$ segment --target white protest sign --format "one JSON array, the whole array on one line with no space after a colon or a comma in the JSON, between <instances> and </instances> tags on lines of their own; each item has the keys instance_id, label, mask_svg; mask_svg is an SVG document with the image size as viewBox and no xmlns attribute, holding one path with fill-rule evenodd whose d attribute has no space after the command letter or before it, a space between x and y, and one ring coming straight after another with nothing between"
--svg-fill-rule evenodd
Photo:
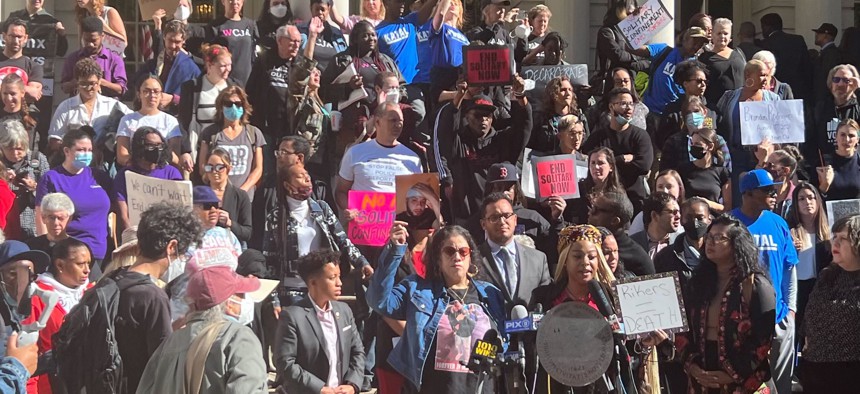
<instances>
[{"instance_id":1,"label":"white protest sign","mask_svg":"<svg viewBox=\"0 0 860 394\"><path fill-rule=\"evenodd\" d=\"M658 329L668 332L683 332L689 330L678 278L676 272L671 272L617 280L614 284L616 306L620 312L622 318L624 330L628 338L636 338L645 336L649 333Z\"/></svg>"},{"instance_id":2,"label":"white protest sign","mask_svg":"<svg viewBox=\"0 0 860 394\"><path fill-rule=\"evenodd\" d=\"M860 199L851 199L849 200L826 201L826 205L829 223L830 228L839 219L850 216L860 214Z\"/></svg>"},{"instance_id":3,"label":"white protest sign","mask_svg":"<svg viewBox=\"0 0 860 394\"><path fill-rule=\"evenodd\" d=\"M619 30L632 48L640 48L663 29L671 24L673 19L671 14L665 6L658 0L649 0L644 4L633 14L618 23Z\"/></svg>"},{"instance_id":4,"label":"white protest sign","mask_svg":"<svg viewBox=\"0 0 860 394\"><path fill-rule=\"evenodd\" d=\"M137 225L143 212L152 205L159 202L166 202L173 203L188 207L192 207L192 185L190 181L175 181L159 179L135 173L130 171L126 171L127 201L128 206L129 218L131 225Z\"/></svg>"},{"instance_id":5,"label":"white protest sign","mask_svg":"<svg viewBox=\"0 0 860 394\"><path fill-rule=\"evenodd\" d=\"M757 145L766 139L775 144L790 143L805 143L805 126L803 100L795 100L764 101L752 102L741 102L739 107L740 113L741 139L742 145Z\"/></svg>"}]
</instances>

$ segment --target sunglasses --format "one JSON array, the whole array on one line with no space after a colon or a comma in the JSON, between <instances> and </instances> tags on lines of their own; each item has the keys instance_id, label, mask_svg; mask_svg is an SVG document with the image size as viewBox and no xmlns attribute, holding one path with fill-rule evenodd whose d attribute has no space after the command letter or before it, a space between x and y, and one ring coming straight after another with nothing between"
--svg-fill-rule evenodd
<instances>
[{"instance_id":1,"label":"sunglasses","mask_svg":"<svg viewBox=\"0 0 860 394\"><path fill-rule=\"evenodd\" d=\"M453 257L457 254L459 254L461 258L464 258L471 255L471 249L468 247L456 248L449 246L447 246L442 249L443 254L449 257Z\"/></svg>"},{"instance_id":2,"label":"sunglasses","mask_svg":"<svg viewBox=\"0 0 860 394\"><path fill-rule=\"evenodd\" d=\"M204 168L205 172L220 172L226 169L226 165L222 164L211 165L207 164L208 165L204 165Z\"/></svg>"},{"instance_id":3,"label":"sunglasses","mask_svg":"<svg viewBox=\"0 0 860 394\"><path fill-rule=\"evenodd\" d=\"M220 204L218 203L201 203L203 204L199 204L202 208L204 211L208 211L212 209L218 209Z\"/></svg>"},{"instance_id":4,"label":"sunglasses","mask_svg":"<svg viewBox=\"0 0 860 394\"><path fill-rule=\"evenodd\" d=\"M841 77L835 76L831 78L832 83L837 84L844 83L849 84L851 79L846 77Z\"/></svg>"},{"instance_id":5,"label":"sunglasses","mask_svg":"<svg viewBox=\"0 0 860 394\"><path fill-rule=\"evenodd\" d=\"M757 189L759 191L771 197L773 197L777 196L778 192L776 188L772 187L766 187Z\"/></svg>"},{"instance_id":6,"label":"sunglasses","mask_svg":"<svg viewBox=\"0 0 860 394\"><path fill-rule=\"evenodd\" d=\"M243 107L243 102L241 101L225 101L223 106L226 107L236 106L239 107Z\"/></svg>"}]
</instances>

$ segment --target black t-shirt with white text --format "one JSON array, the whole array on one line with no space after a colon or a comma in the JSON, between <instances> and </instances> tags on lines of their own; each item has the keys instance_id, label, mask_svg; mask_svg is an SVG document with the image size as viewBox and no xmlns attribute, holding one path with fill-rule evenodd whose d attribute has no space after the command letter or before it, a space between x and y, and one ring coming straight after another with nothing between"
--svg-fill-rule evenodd
<instances>
[{"instance_id":1,"label":"black t-shirt with white text","mask_svg":"<svg viewBox=\"0 0 860 394\"><path fill-rule=\"evenodd\" d=\"M259 35L254 21L246 18L238 20L232 20L221 17L211 23L207 32L207 41L224 45L226 45L231 53L233 61L230 76L239 82L244 87L248 80L256 54L255 49Z\"/></svg>"}]
</instances>

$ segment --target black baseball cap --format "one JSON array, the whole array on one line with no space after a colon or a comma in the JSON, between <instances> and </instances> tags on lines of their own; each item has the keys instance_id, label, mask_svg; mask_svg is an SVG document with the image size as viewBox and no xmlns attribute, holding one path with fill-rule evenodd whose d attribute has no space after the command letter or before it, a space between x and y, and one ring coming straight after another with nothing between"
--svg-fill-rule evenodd
<instances>
[{"instance_id":1,"label":"black baseball cap","mask_svg":"<svg viewBox=\"0 0 860 394\"><path fill-rule=\"evenodd\" d=\"M811 30L817 33L821 33L830 35L834 37L838 34L838 30L835 25L828 23L824 23L817 29L813 29Z\"/></svg>"}]
</instances>

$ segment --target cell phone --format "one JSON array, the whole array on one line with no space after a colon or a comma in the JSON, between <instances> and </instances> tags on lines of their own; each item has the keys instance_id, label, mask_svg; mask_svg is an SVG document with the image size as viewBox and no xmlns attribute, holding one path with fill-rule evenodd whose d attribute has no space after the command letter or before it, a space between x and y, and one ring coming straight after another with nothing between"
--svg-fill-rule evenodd
<instances>
[{"instance_id":1,"label":"cell phone","mask_svg":"<svg viewBox=\"0 0 860 394\"><path fill-rule=\"evenodd\" d=\"M29 173L29 171L24 167L23 167L17 171L15 178L16 181L19 181L27 177Z\"/></svg>"}]
</instances>

